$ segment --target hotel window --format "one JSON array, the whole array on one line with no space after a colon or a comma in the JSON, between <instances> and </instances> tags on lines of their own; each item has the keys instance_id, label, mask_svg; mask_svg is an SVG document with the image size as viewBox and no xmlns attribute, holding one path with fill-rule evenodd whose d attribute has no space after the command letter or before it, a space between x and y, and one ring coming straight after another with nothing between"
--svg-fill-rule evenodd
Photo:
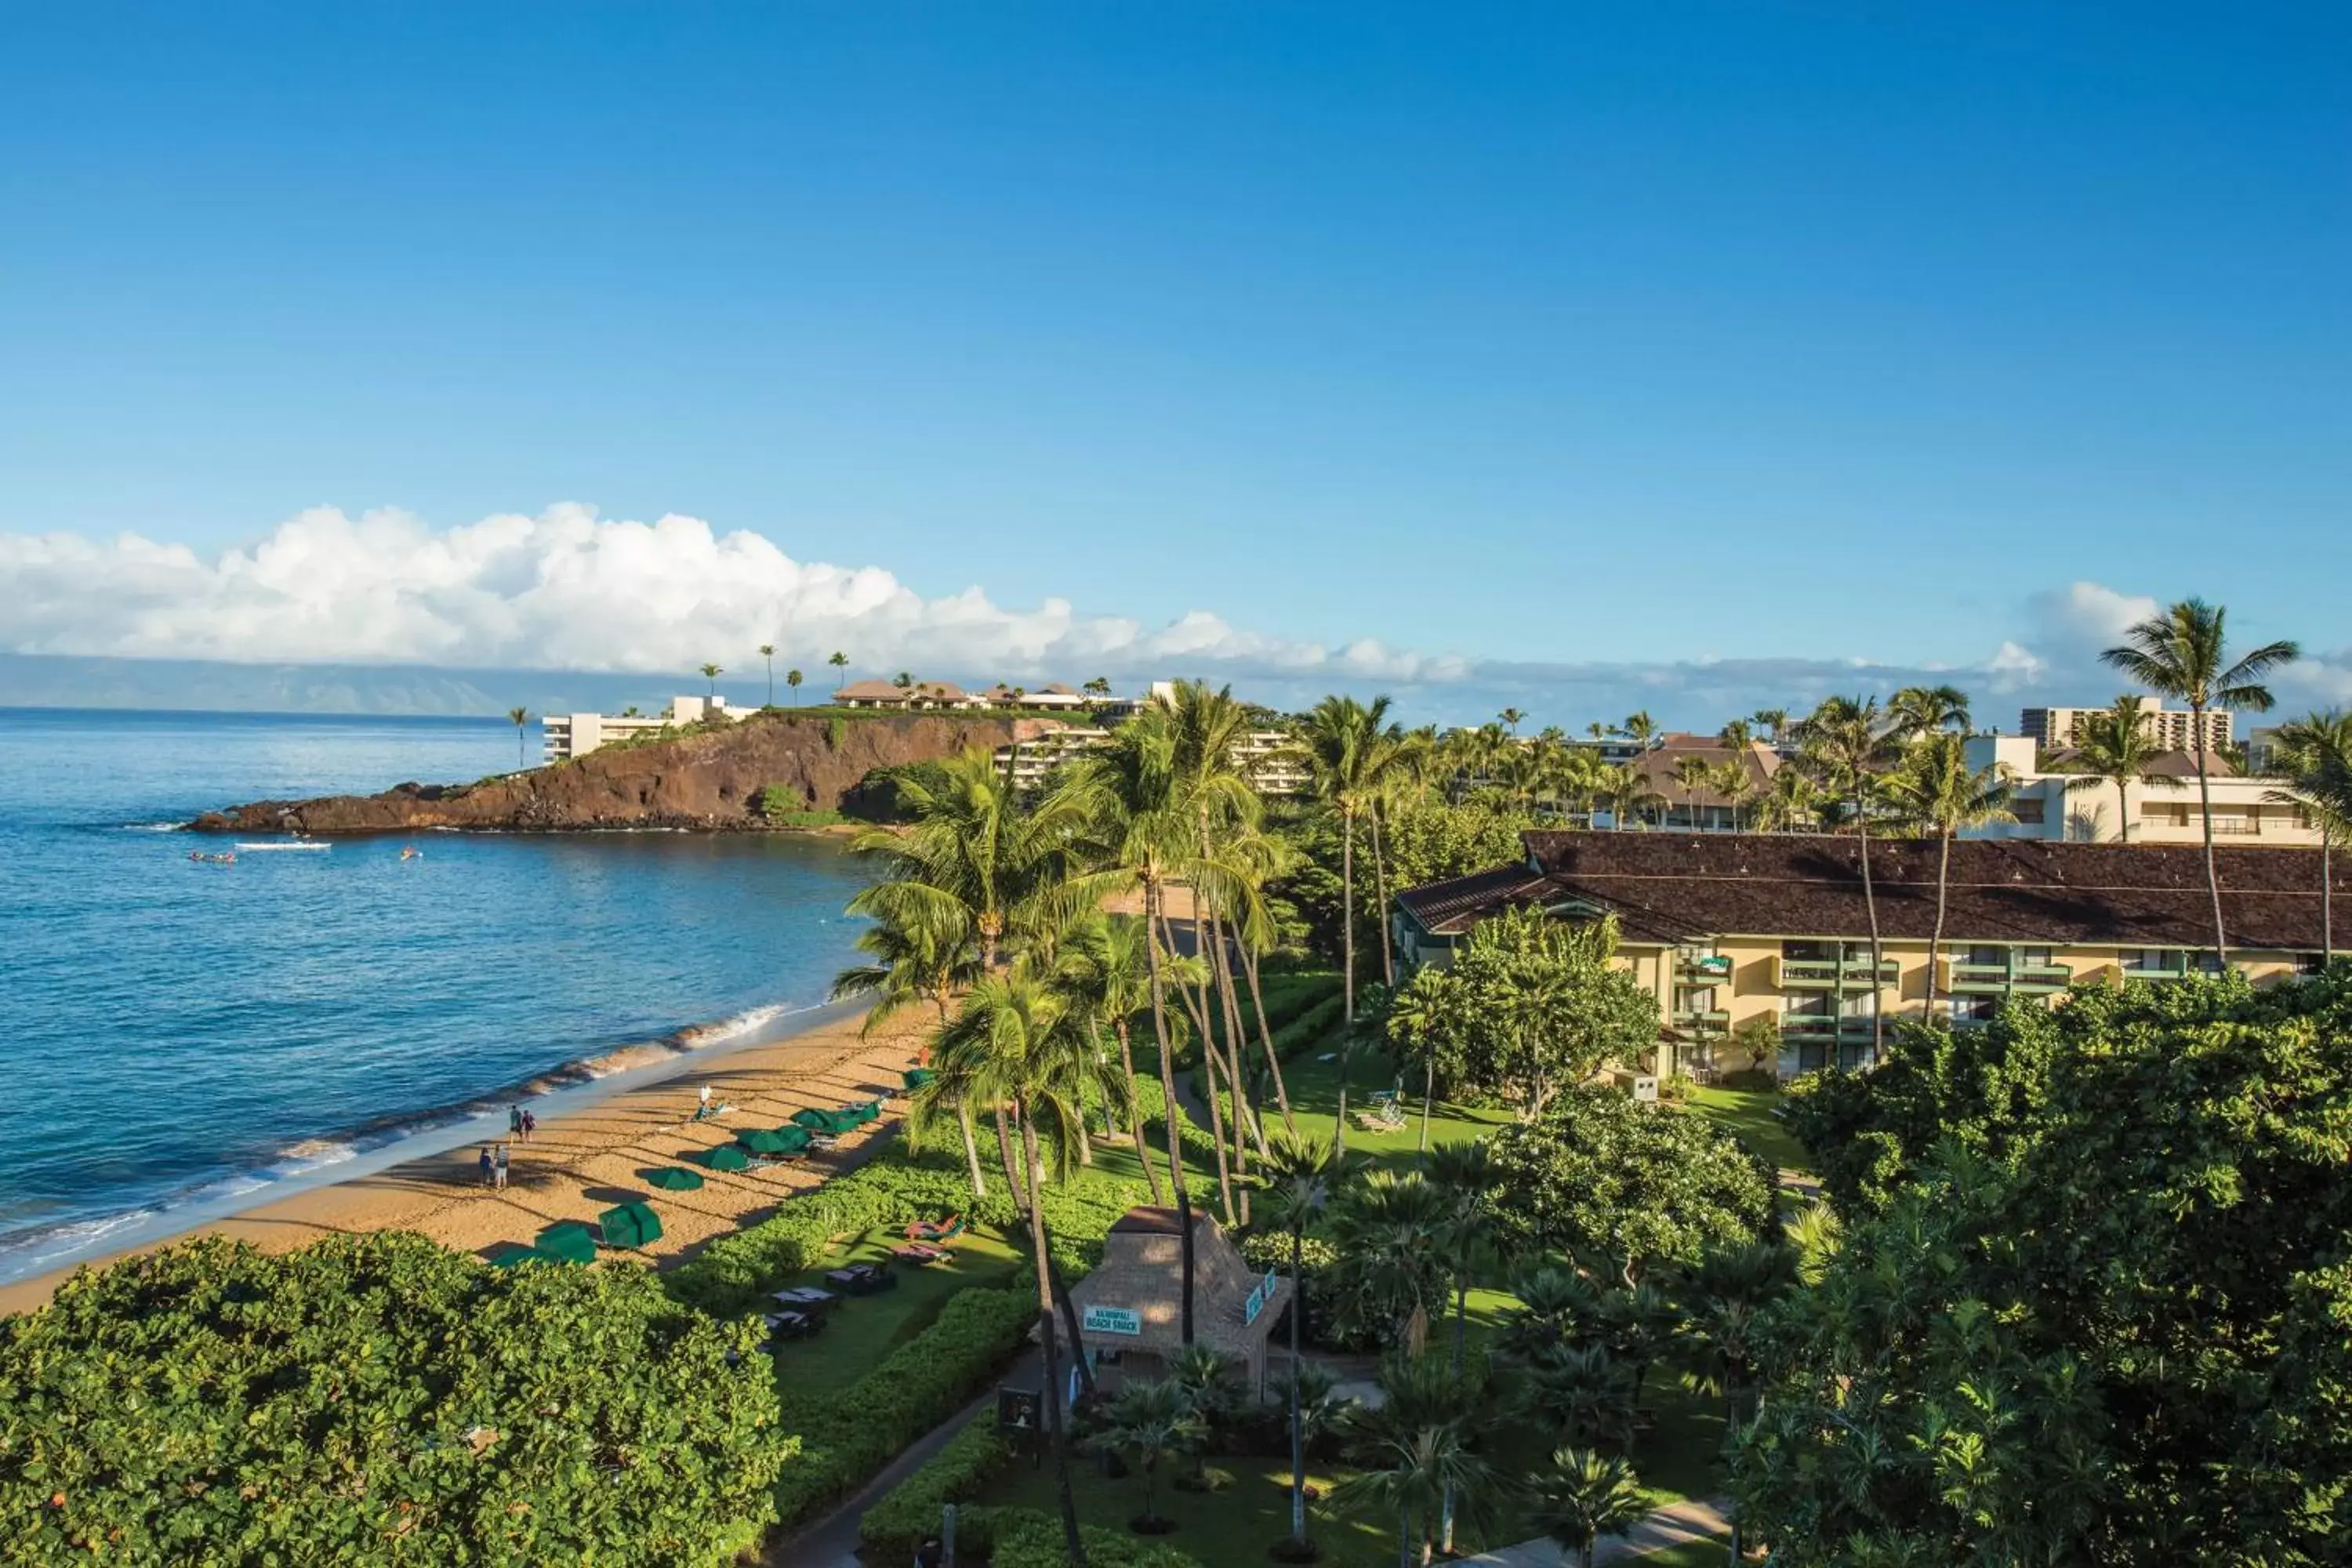
<instances>
[{"instance_id":1,"label":"hotel window","mask_svg":"<svg viewBox=\"0 0 2352 1568\"><path fill-rule=\"evenodd\" d=\"M1840 956L1837 944L1826 942L1789 940L1782 942L1782 956L1790 961L1809 962L1833 962Z\"/></svg>"},{"instance_id":2,"label":"hotel window","mask_svg":"<svg viewBox=\"0 0 2352 1568\"><path fill-rule=\"evenodd\" d=\"M1787 1004L1784 1016L1787 1021L1800 1023L1811 1021L1832 1021L1837 1015L1834 996L1825 993L1790 999Z\"/></svg>"},{"instance_id":3,"label":"hotel window","mask_svg":"<svg viewBox=\"0 0 2352 1568\"><path fill-rule=\"evenodd\" d=\"M1984 944L1971 944L1966 951L1966 955L1962 962L1974 966L2006 967L2005 950L1997 945Z\"/></svg>"},{"instance_id":4,"label":"hotel window","mask_svg":"<svg viewBox=\"0 0 2352 1568\"><path fill-rule=\"evenodd\" d=\"M2018 825L2040 826L2045 823L2045 802L2039 796L2013 798L2008 806Z\"/></svg>"},{"instance_id":5,"label":"hotel window","mask_svg":"<svg viewBox=\"0 0 2352 1568\"><path fill-rule=\"evenodd\" d=\"M2122 951L2119 966L2127 974L2136 971L2149 971L2176 973L2185 967L2186 952L2180 950L2136 949Z\"/></svg>"},{"instance_id":6,"label":"hotel window","mask_svg":"<svg viewBox=\"0 0 2352 1568\"><path fill-rule=\"evenodd\" d=\"M2015 950L2015 963L2019 968L2048 968L2057 965L2056 950L2049 946L2026 946Z\"/></svg>"},{"instance_id":7,"label":"hotel window","mask_svg":"<svg viewBox=\"0 0 2352 1568\"><path fill-rule=\"evenodd\" d=\"M1992 996L1964 996L1953 998L1950 1003L1951 1017L1955 1025L1978 1026L1990 1022L1999 1014L1999 998Z\"/></svg>"}]
</instances>

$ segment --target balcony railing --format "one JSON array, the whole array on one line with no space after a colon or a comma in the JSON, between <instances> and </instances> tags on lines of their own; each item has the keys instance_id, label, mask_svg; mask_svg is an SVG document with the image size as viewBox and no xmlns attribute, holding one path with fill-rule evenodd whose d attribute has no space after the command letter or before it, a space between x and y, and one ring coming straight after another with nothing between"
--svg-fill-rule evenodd
<instances>
[{"instance_id":1,"label":"balcony railing","mask_svg":"<svg viewBox=\"0 0 2352 1568\"><path fill-rule=\"evenodd\" d=\"M1733 963L1727 956L1686 954L1679 957L1676 963L1677 977L1687 983L1706 984L1730 982L1733 977Z\"/></svg>"},{"instance_id":2,"label":"balcony railing","mask_svg":"<svg viewBox=\"0 0 2352 1568\"><path fill-rule=\"evenodd\" d=\"M1872 967L1867 958L1843 961L1824 959L1801 959L1775 957L1775 984L1781 989L1830 989L1869 986ZM1899 962L1892 957L1881 960L1878 969L1881 985L1896 984L1900 973Z\"/></svg>"},{"instance_id":3,"label":"balcony railing","mask_svg":"<svg viewBox=\"0 0 2352 1568\"><path fill-rule=\"evenodd\" d=\"M1677 1026L1687 1027L1709 1026L1719 1027L1727 1026L1729 1015L1727 1008L1696 1009L1677 1007L1674 1015L1674 1022Z\"/></svg>"},{"instance_id":4,"label":"balcony railing","mask_svg":"<svg viewBox=\"0 0 2352 1568\"><path fill-rule=\"evenodd\" d=\"M2012 973L2012 983L2017 989L2049 990L2063 990L2073 984L2074 973L2069 966L2056 963L2040 964L2019 964Z\"/></svg>"},{"instance_id":5,"label":"balcony railing","mask_svg":"<svg viewBox=\"0 0 2352 1568\"><path fill-rule=\"evenodd\" d=\"M2011 982L2011 973L2006 963L1981 963L1947 961L1945 990L1952 993L1997 992L2007 991Z\"/></svg>"}]
</instances>

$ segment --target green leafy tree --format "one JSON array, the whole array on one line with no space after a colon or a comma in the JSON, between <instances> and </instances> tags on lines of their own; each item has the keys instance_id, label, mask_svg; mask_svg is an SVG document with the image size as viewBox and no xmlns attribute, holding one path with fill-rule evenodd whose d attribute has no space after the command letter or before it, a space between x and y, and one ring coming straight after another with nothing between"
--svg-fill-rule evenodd
<instances>
[{"instance_id":1,"label":"green leafy tree","mask_svg":"<svg viewBox=\"0 0 2352 1568\"><path fill-rule=\"evenodd\" d=\"M1681 1283L1697 1387L1723 1398L1727 1432L1739 1433L1754 1412L1767 1314L1795 1288L1799 1256L1776 1235L1768 1239L1721 1242L1709 1246ZM1735 1510L1729 1549L1730 1568L1738 1568L1744 1560L1742 1520Z\"/></svg>"},{"instance_id":2,"label":"green leafy tree","mask_svg":"<svg viewBox=\"0 0 2352 1568\"><path fill-rule=\"evenodd\" d=\"M2263 678L2299 657L2299 645L2286 639L2267 644L2231 660L2226 641L2226 609L2192 597L2126 630L2125 642L2102 653L2103 660L2154 692L2186 702L2192 714L2193 750L2203 824L2203 846L2218 959L2226 961L2227 940L2215 858L2204 714L2214 707L2267 712L2274 700Z\"/></svg>"},{"instance_id":3,"label":"green leafy tree","mask_svg":"<svg viewBox=\"0 0 2352 1568\"><path fill-rule=\"evenodd\" d=\"M1932 1563L2207 1561L2286 1564L2336 1563L2352 1533L2352 1426L2342 1416L2352 1379L2352 1273L2344 1241L2352 1232L2352 973L2257 990L2239 975L2173 985L2079 989L2056 1009L2011 1007L1990 1025L1979 1059L2007 1068L2008 1082L1936 1066L1955 1041L1906 1031L1886 1069L1854 1081L1845 1137L1878 1137L1899 1177L1857 1196L1831 1189L1846 1223L1816 1286L1790 1296L1767 1325L1762 1412L1738 1435L1733 1487L1750 1530L1787 1560L1861 1562L1906 1549Z\"/></svg>"},{"instance_id":4,"label":"green leafy tree","mask_svg":"<svg viewBox=\"0 0 2352 1568\"><path fill-rule=\"evenodd\" d=\"M752 1350L757 1321L724 1324L672 1300L650 1270L534 1264L496 1270L410 1233L335 1236L281 1257L211 1237L71 1279L45 1310L0 1319L0 1555L15 1563L596 1563L654 1565L723 1563L754 1542L776 1509L772 1489L796 1446L781 1433L773 1372Z\"/></svg>"},{"instance_id":5,"label":"green leafy tree","mask_svg":"<svg viewBox=\"0 0 2352 1568\"><path fill-rule=\"evenodd\" d=\"M1192 1392L1170 1378L1130 1384L1115 1396L1104 1411L1103 1444L1135 1458L1143 1481L1143 1511L1135 1522L1138 1529L1164 1530L1170 1523L1156 1511L1157 1482L1164 1462L1196 1452L1208 1433Z\"/></svg>"},{"instance_id":6,"label":"green leafy tree","mask_svg":"<svg viewBox=\"0 0 2352 1568\"><path fill-rule=\"evenodd\" d=\"M2143 699L2136 695L2118 696L2111 709L2087 716L2074 754L2063 763L2063 771L2072 774L2065 786L2070 793L2112 784L2117 794L2119 838L2127 844L2131 837L2128 789L2133 784L2168 789L2186 788L2181 780L2158 767L2168 753L2146 719Z\"/></svg>"},{"instance_id":7,"label":"green leafy tree","mask_svg":"<svg viewBox=\"0 0 2352 1568\"><path fill-rule=\"evenodd\" d=\"M1653 1261L1695 1258L1710 1240L1742 1240L1762 1234L1772 1214L1772 1173L1729 1134L1699 1118L1635 1102L1613 1089L1588 1087L1563 1092L1541 1119L1504 1128L1493 1136L1493 1230L1506 1247L1523 1256L1563 1247L1579 1256L1618 1258L1629 1282Z\"/></svg>"},{"instance_id":8,"label":"green leafy tree","mask_svg":"<svg viewBox=\"0 0 2352 1568\"><path fill-rule=\"evenodd\" d=\"M1337 1328L1344 1334L1375 1339L1382 1345L1421 1355L1433 1314L1443 1311L1451 1283L1456 1206L1451 1195L1416 1172L1403 1173L1374 1169L1346 1189L1332 1215L1331 1233L1339 1256L1329 1278Z\"/></svg>"},{"instance_id":9,"label":"green leafy tree","mask_svg":"<svg viewBox=\"0 0 2352 1568\"><path fill-rule=\"evenodd\" d=\"M1333 1489L1332 1500L1342 1509L1362 1508L1384 1513L1397 1521L1399 1568L1426 1567L1433 1559L1440 1514L1450 1494L1465 1515L1474 1520L1492 1518L1508 1495L1506 1483L1475 1451L1471 1433L1486 1405L1484 1382L1453 1378L1442 1362L1392 1354L1381 1363L1379 1378L1383 1398L1378 1410L1360 1410L1350 1424L1350 1451L1360 1468Z\"/></svg>"}]
</instances>

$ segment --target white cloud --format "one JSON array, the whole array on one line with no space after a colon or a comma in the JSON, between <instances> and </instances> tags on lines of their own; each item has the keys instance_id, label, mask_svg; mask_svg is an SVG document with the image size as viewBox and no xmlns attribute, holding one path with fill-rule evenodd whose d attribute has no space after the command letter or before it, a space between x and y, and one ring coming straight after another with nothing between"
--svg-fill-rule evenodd
<instances>
[{"instance_id":1,"label":"white cloud","mask_svg":"<svg viewBox=\"0 0 2352 1568\"><path fill-rule=\"evenodd\" d=\"M1460 679L1465 661L1389 649L1367 638L1338 649L1239 630L1201 610L1155 630L1121 616L1083 616L1059 597L1020 611L994 605L980 588L927 601L884 570L796 562L758 533L717 533L701 519L672 515L649 523L600 519L589 507L564 503L534 517L503 514L438 532L406 511L311 509L286 521L257 545L210 559L129 533L103 542L69 533L0 536L0 645L16 652L204 659L622 670L682 670L774 640L790 658L814 662L839 646L864 669L904 667L967 677L1303 674L1333 668L1361 679L1416 683Z\"/></svg>"}]
</instances>

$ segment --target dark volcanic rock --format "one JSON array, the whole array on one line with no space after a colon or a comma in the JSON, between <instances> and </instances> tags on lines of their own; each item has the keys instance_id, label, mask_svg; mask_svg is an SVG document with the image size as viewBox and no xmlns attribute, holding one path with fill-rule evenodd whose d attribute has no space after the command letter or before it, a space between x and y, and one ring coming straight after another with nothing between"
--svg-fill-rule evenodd
<instances>
[{"instance_id":1,"label":"dark volcanic rock","mask_svg":"<svg viewBox=\"0 0 2352 1568\"><path fill-rule=\"evenodd\" d=\"M858 788L875 770L1037 737L1063 726L1052 720L982 720L939 714L843 720L836 750L825 717L762 714L719 730L638 746L603 749L575 760L472 784L430 785L406 782L376 795L259 802L204 814L190 826L203 832L389 833L436 827L537 831L664 827L719 830L761 826L755 804L762 789L780 785L805 809L835 810L855 795L864 805L877 792Z\"/></svg>"}]
</instances>

